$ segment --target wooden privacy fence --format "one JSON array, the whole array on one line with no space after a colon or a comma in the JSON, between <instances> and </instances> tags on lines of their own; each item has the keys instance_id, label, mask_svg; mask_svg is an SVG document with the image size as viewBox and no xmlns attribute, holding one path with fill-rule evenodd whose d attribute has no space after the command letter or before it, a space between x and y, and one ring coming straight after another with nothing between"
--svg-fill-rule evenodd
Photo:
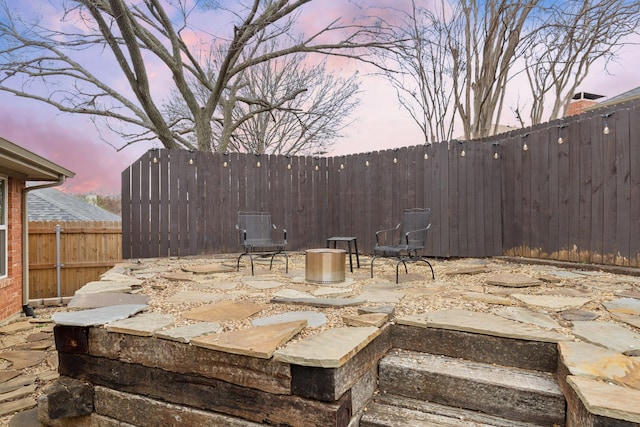
<instances>
[{"instance_id":1,"label":"wooden privacy fence","mask_svg":"<svg viewBox=\"0 0 640 427\"><path fill-rule=\"evenodd\" d=\"M28 230L29 248L29 295L30 299L50 298L58 296L56 240L56 225L60 225L60 289L62 297L73 296L75 291L87 283L99 279L100 275L122 260L122 240L121 223L117 221L30 221Z\"/></svg>"},{"instance_id":2,"label":"wooden privacy fence","mask_svg":"<svg viewBox=\"0 0 640 427\"><path fill-rule=\"evenodd\" d=\"M239 251L238 236L235 226L239 210L271 211L274 223L288 229L288 249L297 250L325 246L325 239L333 235L357 236L360 251L370 253L375 243L375 230L395 226L404 208L431 207L432 225L425 254L436 257L481 257L505 254L575 261L640 266L640 137L640 103L636 102L564 119L483 140L465 142L457 141L336 157L318 157L207 153L168 149L150 150L122 173L123 258L138 258L198 255ZM605 121L611 132L603 134Z\"/></svg>"}]
</instances>

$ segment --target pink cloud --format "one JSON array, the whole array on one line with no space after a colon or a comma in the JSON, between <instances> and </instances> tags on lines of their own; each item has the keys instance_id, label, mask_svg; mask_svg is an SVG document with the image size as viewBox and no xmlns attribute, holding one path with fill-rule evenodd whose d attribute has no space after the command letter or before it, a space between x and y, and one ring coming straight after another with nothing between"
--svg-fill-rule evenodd
<instances>
[{"instance_id":1,"label":"pink cloud","mask_svg":"<svg viewBox=\"0 0 640 427\"><path fill-rule=\"evenodd\" d=\"M61 119L45 110L34 109L10 108L8 102L2 102L0 109L0 136L57 164L75 172L75 177L68 180L60 189L73 193L94 193L106 195L119 194L121 190L121 172L145 151L145 146L127 148L119 152L96 137L97 131L85 120L68 116Z\"/></svg>"}]
</instances>

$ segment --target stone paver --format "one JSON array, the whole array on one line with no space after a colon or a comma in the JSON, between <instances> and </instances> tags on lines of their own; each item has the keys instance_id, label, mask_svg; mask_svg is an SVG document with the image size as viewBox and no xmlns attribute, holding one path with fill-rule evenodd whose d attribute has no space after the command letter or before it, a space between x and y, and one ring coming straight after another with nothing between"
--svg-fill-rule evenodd
<instances>
[{"instance_id":1,"label":"stone paver","mask_svg":"<svg viewBox=\"0 0 640 427\"><path fill-rule=\"evenodd\" d=\"M226 321L241 320L251 316L261 311L264 307L248 301L222 301L212 304L208 304L195 308L183 313L182 316L187 319L211 322Z\"/></svg>"},{"instance_id":2,"label":"stone paver","mask_svg":"<svg viewBox=\"0 0 640 427\"><path fill-rule=\"evenodd\" d=\"M34 324L28 321L17 321L19 322L14 322L4 326L0 327L0 334L5 335L11 335L36 328Z\"/></svg>"},{"instance_id":3,"label":"stone paver","mask_svg":"<svg viewBox=\"0 0 640 427\"><path fill-rule=\"evenodd\" d=\"M195 338L191 340L191 344L197 346L235 354L243 355L267 359L272 357L277 348L288 341L305 327L307 323L305 319L296 321L260 326L247 329L235 330L218 334L209 335Z\"/></svg>"},{"instance_id":4,"label":"stone paver","mask_svg":"<svg viewBox=\"0 0 640 427\"><path fill-rule=\"evenodd\" d=\"M68 308L81 309L86 309L103 307L117 305L140 304L148 304L150 298L146 295L117 292L103 292L99 293L84 293L76 294L67 306Z\"/></svg>"},{"instance_id":5,"label":"stone paver","mask_svg":"<svg viewBox=\"0 0 640 427\"><path fill-rule=\"evenodd\" d=\"M575 375L615 382L617 384L640 390L640 362L631 357L626 356L615 351L589 343L568 341L559 343L559 350L562 361L569 371L571 375Z\"/></svg>"},{"instance_id":6,"label":"stone paver","mask_svg":"<svg viewBox=\"0 0 640 427\"><path fill-rule=\"evenodd\" d=\"M640 402L640 391L620 386L606 382L578 376L569 376L567 379L568 384L574 389L588 411L593 414L610 418L624 420L633 423L640 423L640 407L637 402Z\"/></svg>"},{"instance_id":7,"label":"stone paver","mask_svg":"<svg viewBox=\"0 0 640 427\"><path fill-rule=\"evenodd\" d=\"M275 297L271 299L271 303L283 303L312 306L317 307L332 308L354 306L364 304L367 300L360 298L291 298Z\"/></svg>"},{"instance_id":8,"label":"stone paver","mask_svg":"<svg viewBox=\"0 0 640 427\"><path fill-rule=\"evenodd\" d=\"M316 297L340 298L341 297L349 297L353 296L353 289L349 287L345 288L327 287L323 286L313 291L313 295Z\"/></svg>"},{"instance_id":9,"label":"stone paver","mask_svg":"<svg viewBox=\"0 0 640 427\"><path fill-rule=\"evenodd\" d=\"M327 316L323 313L312 311L293 311L289 312L267 317L256 319L252 321L252 325L256 326L260 326L272 324L285 323L300 320L307 320L307 326L311 328L316 328L325 325L327 321Z\"/></svg>"},{"instance_id":10,"label":"stone paver","mask_svg":"<svg viewBox=\"0 0 640 427\"><path fill-rule=\"evenodd\" d=\"M467 266L465 267L460 267L446 272L445 274L450 276L457 275L472 275L486 273L490 271L484 266Z\"/></svg>"},{"instance_id":11,"label":"stone paver","mask_svg":"<svg viewBox=\"0 0 640 427\"><path fill-rule=\"evenodd\" d=\"M417 315L402 317L395 320L399 324L421 327L435 327L445 329L462 331L510 338L535 340L546 342L558 342L568 339L562 334L543 330L515 321L491 314L460 309L450 309Z\"/></svg>"},{"instance_id":12,"label":"stone paver","mask_svg":"<svg viewBox=\"0 0 640 427\"><path fill-rule=\"evenodd\" d=\"M92 309L73 312L66 312L54 313L50 318L57 324L71 326L92 326L101 325L118 320L127 318L141 311L145 310L149 306L140 304L134 304L130 305L125 305L111 306Z\"/></svg>"},{"instance_id":13,"label":"stone paver","mask_svg":"<svg viewBox=\"0 0 640 427\"><path fill-rule=\"evenodd\" d=\"M511 296L528 305L556 311L565 310L571 308L580 308L590 301L590 299L585 297L558 296L546 295L512 294Z\"/></svg>"},{"instance_id":14,"label":"stone paver","mask_svg":"<svg viewBox=\"0 0 640 427\"><path fill-rule=\"evenodd\" d=\"M520 307L501 307L493 310L493 313L499 316L524 323L528 323L549 329L556 329L561 327L552 317L546 314Z\"/></svg>"},{"instance_id":15,"label":"stone paver","mask_svg":"<svg viewBox=\"0 0 640 427\"><path fill-rule=\"evenodd\" d=\"M388 321L389 317L387 314L381 313L367 313L369 314L350 315L346 315L342 317L344 323L348 326L356 327L369 326L380 327Z\"/></svg>"},{"instance_id":16,"label":"stone paver","mask_svg":"<svg viewBox=\"0 0 640 427\"><path fill-rule=\"evenodd\" d=\"M26 397L35 392L37 388L37 384L33 384L5 393L0 394L0 403L2 403L22 398Z\"/></svg>"},{"instance_id":17,"label":"stone paver","mask_svg":"<svg viewBox=\"0 0 640 427\"><path fill-rule=\"evenodd\" d=\"M282 362L305 366L332 368L340 367L350 359L381 333L380 329L373 327L347 327L327 330L319 334L290 344L276 351L274 355L274 360Z\"/></svg>"},{"instance_id":18,"label":"stone paver","mask_svg":"<svg viewBox=\"0 0 640 427\"><path fill-rule=\"evenodd\" d=\"M199 280L191 286L197 289L208 290L231 290L237 288L239 283L234 281L226 280Z\"/></svg>"},{"instance_id":19,"label":"stone paver","mask_svg":"<svg viewBox=\"0 0 640 427\"><path fill-rule=\"evenodd\" d=\"M504 305L508 306L513 304L512 300L506 297L495 295L489 293L473 292L468 292L464 294L463 293L462 298L469 301L476 301L490 304L499 305Z\"/></svg>"},{"instance_id":20,"label":"stone paver","mask_svg":"<svg viewBox=\"0 0 640 427\"><path fill-rule=\"evenodd\" d=\"M551 271L548 273L564 279L570 279L582 278L586 277L582 274L578 274L578 273L560 270L555 270L557 271Z\"/></svg>"},{"instance_id":21,"label":"stone paver","mask_svg":"<svg viewBox=\"0 0 640 427\"><path fill-rule=\"evenodd\" d=\"M164 330L158 330L154 331L153 336L160 338L178 342L189 343L193 338L205 335L222 332L223 328L218 322L199 322L198 323Z\"/></svg>"},{"instance_id":22,"label":"stone paver","mask_svg":"<svg viewBox=\"0 0 640 427\"><path fill-rule=\"evenodd\" d=\"M640 333L632 331L622 326L608 322L586 321L577 321L573 323L573 334L585 341L611 349L622 353L623 352L640 348Z\"/></svg>"},{"instance_id":23,"label":"stone paver","mask_svg":"<svg viewBox=\"0 0 640 427\"><path fill-rule=\"evenodd\" d=\"M107 324L106 329L110 332L114 332L140 336L152 336L153 332L169 325L174 321L174 317L170 314L154 313L143 313L129 318L115 321Z\"/></svg>"},{"instance_id":24,"label":"stone paver","mask_svg":"<svg viewBox=\"0 0 640 427\"><path fill-rule=\"evenodd\" d=\"M287 283L271 279L268 280L259 278L249 278L247 277L242 279L242 282L246 285L256 289L271 289L281 287L286 285Z\"/></svg>"},{"instance_id":25,"label":"stone paver","mask_svg":"<svg viewBox=\"0 0 640 427\"><path fill-rule=\"evenodd\" d=\"M586 310L576 309L570 309L559 312L560 317L565 320L572 321L579 321L594 320L598 318L599 314L591 312Z\"/></svg>"},{"instance_id":26,"label":"stone paver","mask_svg":"<svg viewBox=\"0 0 640 427\"><path fill-rule=\"evenodd\" d=\"M182 269L184 272L188 272L198 274L210 274L223 273L234 272L235 268L225 265L221 263L214 263L210 264L202 265L187 266L183 266Z\"/></svg>"},{"instance_id":27,"label":"stone paver","mask_svg":"<svg viewBox=\"0 0 640 427\"><path fill-rule=\"evenodd\" d=\"M175 281L179 282L184 281L191 281L195 280L194 277L193 273L181 271L177 272L172 272L163 274L162 277L163 278L170 281Z\"/></svg>"},{"instance_id":28,"label":"stone paver","mask_svg":"<svg viewBox=\"0 0 640 427\"><path fill-rule=\"evenodd\" d=\"M0 370L0 384L1 384L14 378L20 375L21 371L17 370Z\"/></svg>"},{"instance_id":29,"label":"stone paver","mask_svg":"<svg viewBox=\"0 0 640 427\"><path fill-rule=\"evenodd\" d=\"M18 350L14 351L7 351L0 353L0 358L10 361L12 363L11 368L12 369L18 370L37 365L43 361L46 356L46 352L38 350Z\"/></svg>"},{"instance_id":30,"label":"stone paver","mask_svg":"<svg viewBox=\"0 0 640 427\"><path fill-rule=\"evenodd\" d=\"M610 301L606 302L603 304L608 311L612 313L625 314L629 315L640 316L640 300L633 298L623 298Z\"/></svg>"},{"instance_id":31,"label":"stone paver","mask_svg":"<svg viewBox=\"0 0 640 427\"><path fill-rule=\"evenodd\" d=\"M75 292L75 295L81 294L92 293L117 292L126 293L130 293L133 289L132 285L128 283L124 283L108 281L94 281L86 284L81 288Z\"/></svg>"},{"instance_id":32,"label":"stone paver","mask_svg":"<svg viewBox=\"0 0 640 427\"><path fill-rule=\"evenodd\" d=\"M378 303L398 303L405 297L406 293L401 291L392 290L378 289L365 288L358 296L359 299L366 300L367 302Z\"/></svg>"},{"instance_id":33,"label":"stone paver","mask_svg":"<svg viewBox=\"0 0 640 427\"><path fill-rule=\"evenodd\" d=\"M489 285L517 288L525 287L540 286L543 282L540 280L528 276L523 274L503 273L498 274L494 274L486 278L485 283Z\"/></svg>"},{"instance_id":34,"label":"stone paver","mask_svg":"<svg viewBox=\"0 0 640 427\"><path fill-rule=\"evenodd\" d=\"M35 383L37 379L37 375L28 375L22 374L8 381L4 382L0 385L0 393L6 393L24 387L29 386Z\"/></svg>"},{"instance_id":35,"label":"stone paver","mask_svg":"<svg viewBox=\"0 0 640 427\"><path fill-rule=\"evenodd\" d=\"M304 291L293 289L286 288L288 289L283 289L276 292L272 295L276 298L293 299L307 299L316 298L311 293Z\"/></svg>"},{"instance_id":36,"label":"stone paver","mask_svg":"<svg viewBox=\"0 0 640 427\"><path fill-rule=\"evenodd\" d=\"M619 321L635 327L636 328L640 329L640 316L633 315L621 313L617 313L613 312L615 313L611 313L612 318Z\"/></svg>"},{"instance_id":37,"label":"stone paver","mask_svg":"<svg viewBox=\"0 0 640 427\"><path fill-rule=\"evenodd\" d=\"M32 396L0 404L0 416L2 416L16 412L23 411L35 407L37 404L37 402Z\"/></svg>"},{"instance_id":38,"label":"stone paver","mask_svg":"<svg viewBox=\"0 0 640 427\"><path fill-rule=\"evenodd\" d=\"M172 303L180 303L203 302L213 302L218 301L226 297L218 293L209 292L191 291L180 291L172 296L167 298L165 302Z\"/></svg>"}]
</instances>

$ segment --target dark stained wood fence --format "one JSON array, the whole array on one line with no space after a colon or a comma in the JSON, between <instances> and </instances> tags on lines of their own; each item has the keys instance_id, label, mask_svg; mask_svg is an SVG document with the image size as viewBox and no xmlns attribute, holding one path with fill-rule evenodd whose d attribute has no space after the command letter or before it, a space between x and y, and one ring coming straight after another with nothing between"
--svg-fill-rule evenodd
<instances>
[{"instance_id":1,"label":"dark stained wood fence","mask_svg":"<svg viewBox=\"0 0 640 427\"><path fill-rule=\"evenodd\" d=\"M375 243L375 231L397 225L403 208L428 207L432 209L432 225L425 254L436 257L478 257L510 255L640 267L640 103L636 102L564 119L478 141L443 143L335 157L291 157L270 155L222 154L161 149L149 151L122 173L123 229L123 258L139 258L198 255L239 251L238 236L235 226L238 210L271 211L274 223L288 230L288 249L295 250L324 246L326 238L333 235L356 235L361 252L370 253ZM611 133L602 133L606 121ZM563 136L564 144L558 144L558 136Z\"/></svg>"}]
</instances>

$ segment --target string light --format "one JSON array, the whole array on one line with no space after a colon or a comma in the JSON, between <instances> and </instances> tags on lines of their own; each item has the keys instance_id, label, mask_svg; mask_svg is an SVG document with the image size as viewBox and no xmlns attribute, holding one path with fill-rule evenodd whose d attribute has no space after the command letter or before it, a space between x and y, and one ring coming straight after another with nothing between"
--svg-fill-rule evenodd
<instances>
[{"instance_id":1,"label":"string light","mask_svg":"<svg viewBox=\"0 0 640 427\"><path fill-rule=\"evenodd\" d=\"M460 154L461 157L465 157L466 155L465 145L464 141L456 141L462 145L462 150Z\"/></svg>"},{"instance_id":2,"label":"string light","mask_svg":"<svg viewBox=\"0 0 640 427\"><path fill-rule=\"evenodd\" d=\"M226 168L228 167L228 162L226 161L223 162L223 167Z\"/></svg>"},{"instance_id":3,"label":"string light","mask_svg":"<svg viewBox=\"0 0 640 427\"><path fill-rule=\"evenodd\" d=\"M497 143L493 143L493 158L495 159L499 159L498 148L499 144Z\"/></svg>"},{"instance_id":4,"label":"string light","mask_svg":"<svg viewBox=\"0 0 640 427\"><path fill-rule=\"evenodd\" d=\"M558 126L559 129L558 134L558 138L557 143L560 145L564 143L564 141L562 135L562 129L567 125L561 125L563 124L559 125Z\"/></svg>"},{"instance_id":5,"label":"string light","mask_svg":"<svg viewBox=\"0 0 640 427\"><path fill-rule=\"evenodd\" d=\"M365 161L365 165L366 167L370 166L370 163L368 159Z\"/></svg>"},{"instance_id":6,"label":"string light","mask_svg":"<svg viewBox=\"0 0 640 427\"><path fill-rule=\"evenodd\" d=\"M393 159L393 163L396 164L398 163L398 161L397 157L394 157Z\"/></svg>"},{"instance_id":7,"label":"string light","mask_svg":"<svg viewBox=\"0 0 640 427\"><path fill-rule=\"evenodd\" d=\"M602 116L604 119L604 124L603 133L604 135L608 135L610 133L610 129L608 126L608 118L614 113L609 113L607 114L603 114Z\"/></svg>"},{"instance_id":8,"label":"string light","mask_svg":"<svg viewBox=\"0 0 640 427\"><path fill-rule=\"evenodd\" d=\"M290 163L287 164L287 169L290 170L291 170L291 166L292 167Z\"/></svg>"},{"instance_id":9,"label":"string light","mask_svg":"<svg viewBox=\"0 0 640 427\"><path fill-rule=\"evenodd\" d=\"M189 164L192 165L194 164L194 161L191 157L189 160Z\"/></svg>"}]
</instances>

